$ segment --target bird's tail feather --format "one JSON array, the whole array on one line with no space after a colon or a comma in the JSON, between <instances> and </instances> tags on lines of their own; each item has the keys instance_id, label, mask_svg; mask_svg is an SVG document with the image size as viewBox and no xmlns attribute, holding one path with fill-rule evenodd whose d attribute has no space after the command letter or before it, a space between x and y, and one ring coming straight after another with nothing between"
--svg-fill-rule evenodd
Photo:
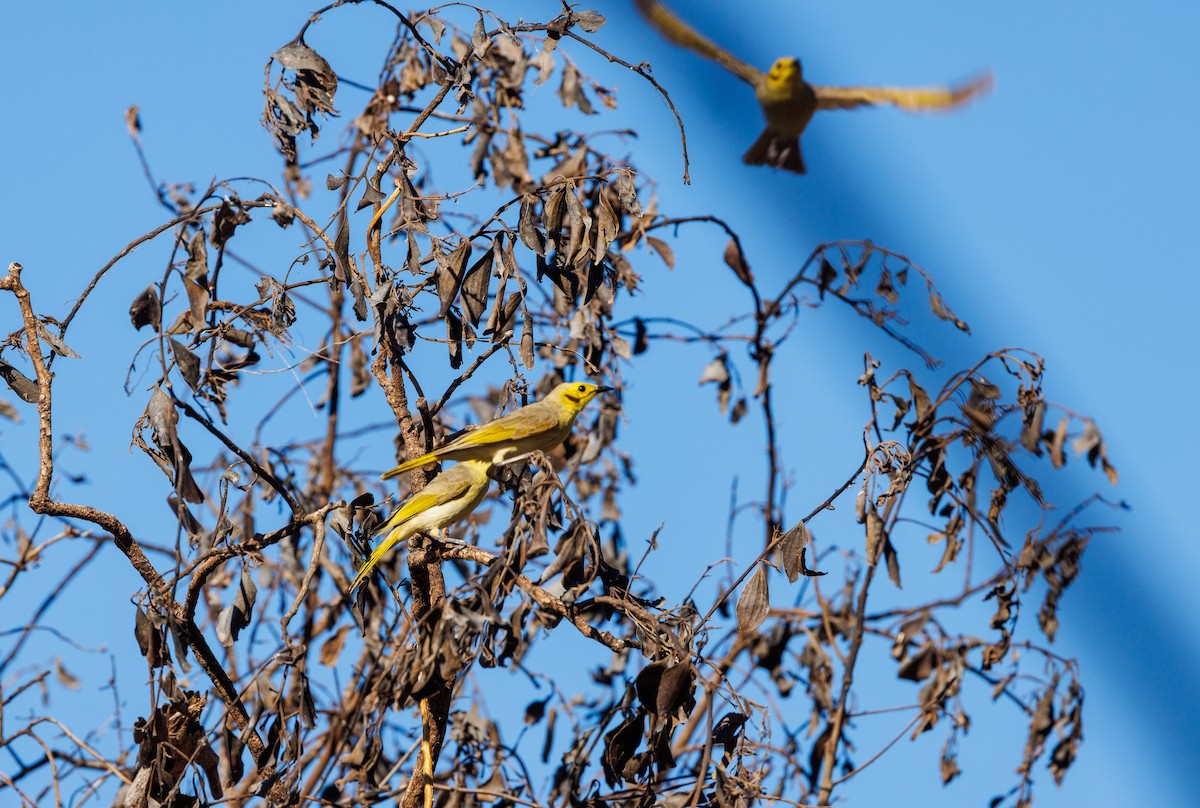
<instances>
[{"instance_id":1,"label":"bird's tail feather","mask_svg":"<svg viewBox=\"0 0 1200 808\"><path fill-rule=\"evenodd\" d=\"M351 592L366 581L372 571L387 552L395 545L407 537L407 534L399 525L389 531L386 536L372 552L367 560L359 571L351 584L350 588Z\"/></svg>"},{"instance_id":2,"label":"bird's tail feather","mask_svg":"<svg viewBox=\"0 0 1200 808\"><path fill-rule=\"evenodd\" d=\"M752 165L766 165L791 171L800 174L805 174L806 170L802 155L798 136L783 135L768 128L764 130L743 156L743 162Z\"/></svg>"},{"instance_id":3,"label":"bird's tail feather","mask_svg":"<svg viewBox=\"0 0 1200 808\"><path fill-rule=\"evenodd\" d=\"M428 453L418 457L405 461L396 467L388 471L381 475L382 480L390 479L400 474L418 467L434 462L438 459L436 453Z\"/></svg>"}]
</instances>

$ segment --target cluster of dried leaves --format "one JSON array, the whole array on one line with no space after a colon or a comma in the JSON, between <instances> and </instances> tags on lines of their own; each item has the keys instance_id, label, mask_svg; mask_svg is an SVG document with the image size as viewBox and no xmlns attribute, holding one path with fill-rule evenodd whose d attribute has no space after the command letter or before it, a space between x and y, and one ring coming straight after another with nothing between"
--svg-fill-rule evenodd
<instances>
[{"instance_id":1,"label":"cluster of dried leaves","mask_svg":"<svg viewBox=\"0 0 1200 808\"><path fill-rule=\"evenodd\" d=\"M0 600L64 537L87 550L54 592L72 583L109 536L145 582L129 617L149 672L149 704L130 728L134 745L90 744L50 718L0 726L0 741L45 753L0 783L32 805L69 784L122 805L211 803L260 795L277 804L747 805L767 800L828 804L840 784L862 772L852 735L872 698L854 683L866 670L919 684L902 733L945 732L941 776L948 782L959 773L956 752L969 725L967 683L1027 714L1030 734L1006 800L1025 805L1041 761L1059 780L1073 761L1082 736L1082 693L1074 664L1022 630L1021 604L1039 596L1038 629L1048 643L1058 628L1057 606L1097 528L1079 525L1087 502L1056 521L1034 473L1066 462L1068 443L1116 480L1096 425L1065 410L1055 427L1036 355L1006 350L947 377L931 395L936 359L903 333L911 283L922 287L930 312L966 332L923 269L870 242L823 245L774 293L756 280L740 240L729 234L724 261L748 293L746 311L719 311L733 326L677 332L678 318L621 317L622 300L640 284L631 256L642 245L671 267L671 244L655 234L701 221L669 219L643 196L634 168L594 147L586 133L523 131L518 114L531 82L557 80L563 108L616 108L616 97L571 61L567 46L601 50L585 37L605 23L599 13L567 9L547 23L510 24L485 11L469 33L436 14L401 15L377 85L334 153L343 167L315 194L300 155L341 103L333 65L303 42L317 15L269 62L264 123L275 134L286 186L219 183L199 194L164 186L155 190L173 217L112 260L62 321L37 314L17 266L0 283L21 307L0 373L16 396L38 410L40 473L26 494L32 511L52 518L27 531L24 518L4 529L17 541ZM755 506L763 551L737 560L744 572L716 592L659 592L638 575L621 537L620 493L633 482L632 461L616 444L619 403L608 402L560 450L506 470L460 540L415 539L384 568L390 586L346 594L349 574L384 511L375 504L375 473L361 468L356 447L378 429L347 429L352 413L390 408L398 455L411 457L462 425L464 402L477 421L538 396L562 379L587 376L619 388L626 368L656 340L685 340L713 350L701 377L735 425L754 413L765 429L767 486ZM178 534L174 547L136 536L115 513L69 502L54 474L51 364L69 356L68 327L98 280L135 246L168 233L173 245L161 279L151 282L130 306L131 324L150 335L136 353L127 385L147 405L131 440L159 469ZM883 377L868 354L860 381L871 400L862 458L829 460L846 466L846 483L803 518L784 521L785 449L776 435L773 397L778 364L797 317L835 299L911 350L928 366ZM541 753L528 757L515 742L518 730L479 707L472 673L490 668L523 670L546 696L525 707L525 724L544 728ZM941 548L934 576L959 569L948 596L868 609L880 563L896 588L903 559L921 557L913 536ZM414 140L461 137L476 186L456 193L436 186ZM236 251L264 226L303 229L307 246L284 271L259 269ZM598 654L568 677L531 672L524 663L537 646L578 633ZM298 392L313 388L324 422L312 435L271 442L272 420ZM856 492L859 546L819 546L814 531L832 504ZM323 335L298 369L300 386L258 373L264 357L301 351L299 333ZM47 676L14 669L28 630L0 663L6 705ZM951 629L946 616L984 602L995 608L973 635ZM491 186L506 200L492 211L474 192Z\"/></svg>"}]
</instances>

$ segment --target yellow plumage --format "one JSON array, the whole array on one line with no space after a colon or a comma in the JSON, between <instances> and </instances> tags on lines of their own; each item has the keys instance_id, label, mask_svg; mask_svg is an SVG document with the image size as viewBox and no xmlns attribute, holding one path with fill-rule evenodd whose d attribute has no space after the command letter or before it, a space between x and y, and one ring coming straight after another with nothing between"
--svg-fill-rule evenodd
<instances>
[{"instance_id":1,"label":"yellow plumage","mask_svg":"<svg viewBox=\"0 0 1200 808\"><path fill-rule=\"evenodd\" d=\"M611 389L588 383L570 382L559 384L544 398L469 431L439 448L403 463L382 475L385 480L404 472L438 460L480 460L496 463L534 451L548 451L567 437L579 412L598 394Z\"/></svg>"},{"instance_id":2,"label":"yellow plumage","mask_svg":"<svg viewBox=\"0 0 1200 808\"><path fill-rule=\"evenodd\" d=\"M800 148L799 137L811 119L817 107L817 98L813 87L804 81L799 60L789 57L777 59L766 76L755 85L755 93L766 120L766 128L742 158L745 163L755 165L768 165L787 169L802 174L806 172Z\"/></svg>"},{"instance_id":3,"label":"yellow plumage","mask_svg":"<svg viewBox=\"0 0 1200 808\"><path fill-rule=\"evenodd\" d=\"M799 137L817 110L846 109L870 105L890 104L909 111L946 110L959 106L993 86L990 72L955 87L836 87L811 85L804 80L800 60L793 57L783 57L775 61L768 73L743 62L690 27L657 0L634 0L634 4L646 20L668 40L720 64L753 87L766 121L766 128L742 158L745 163L758 165L763 164L804 174L805 170L800 148Z\"/></svg>"},{"instance_id":4,"label":"yellow plumage","mask_svg":"<svg viewBox=\"0 0 1200 808\"><path fill-rule=\"evenodd\" d=\"M443 471L418 492L403 502L377 531L375 535L386 534L359 571L351 585L351 590L363 583L377 564L392 547L418 533L434 533L468 516L486 496L491 481L488 475L490 463L486 461L468 460Z\"/></svg>"}]
</instances>

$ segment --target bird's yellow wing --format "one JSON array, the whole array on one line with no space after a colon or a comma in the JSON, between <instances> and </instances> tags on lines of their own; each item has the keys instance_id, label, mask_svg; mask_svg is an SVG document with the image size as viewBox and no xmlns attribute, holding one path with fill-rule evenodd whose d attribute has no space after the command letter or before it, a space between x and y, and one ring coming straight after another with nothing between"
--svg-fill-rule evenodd
<instances>
[{"instance_id":1,"label":"bird's yellow wing","mask_svg":"<svg viewBox=\"0 0 1200 808\"><path fill-rule=\"evenodd\" d=\"M993 81L991 73L987 72L965 83L950 87L842 87L814 86L819 109L848 109L862 106L890 104L909 111L949 109L956 107L987 91L992 87Z\"/></svg>"},{"instance_id":2,"label":"bird's yellow wing","mask_svg":"<svg viewBox=\"0 0 1200 808\"><path fill-rule=\"evenodd\" d=\"M428 486L419 493L410 497L397 509L390 515L387 521L376 530L376 534L388 531L408 521L417 515L437 506L461 497L467 493L470 486L469 480L453 481L454 485L445 485L434 491L430 491Z\"/></svg>"},{"instance_id":3,"label":"bird's yellow wing","mask_svg":"<svg viewBox=\"0 0 1200 808\"><path fill-rule=\"evenodd\" d=\"M473 446L486 446L512 440L519 440L558 428L560 424L558 416L547 408L530 405L491 421L465 433L447 445L466 447Z\"/></svg>"},{"instance_id":4,"label":"bird's yellow wing","mask_svg":"<svg viewBox=\"0 0 1200 808\"><path fill-rule=\"evenodd\" d=\"M730 53L696 31L657 0L634 0L634 5L646 20L668 40L716 62L753 86L758 87L766 76L762 71L738 59Z\"/></svg>"}]
</instances>

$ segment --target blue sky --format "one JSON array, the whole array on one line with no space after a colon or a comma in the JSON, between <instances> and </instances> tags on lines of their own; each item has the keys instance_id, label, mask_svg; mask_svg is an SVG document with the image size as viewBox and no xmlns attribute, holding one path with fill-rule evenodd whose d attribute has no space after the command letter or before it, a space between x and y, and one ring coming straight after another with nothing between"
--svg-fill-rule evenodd
<instances>
[{"instance_id":1,"label":"blue sky","mask_svg":"<svg viewBox=\"0 0 1200 808\"><path fill-rule=\"evenodd\" d=\"M1186 3L913 3L676 2L692 22L748 61L764 67L779 54L801 55L808 79L821 84L922 84L961 79L989 66L997 78L993 94L956 115L910 116L890 109L827 113L816 118L803 138L810 176L775 174L733 163L761 128L753 97L739 80L645 31L626 3L597 3L610 22L597 36L599 43L631 61L649 61L685 118L694 184L682 186L677 134L669 112L643 82L573 48L582 67L615 84L622 108L599 126L636 126L640 137L620 145L655 178L662 208L676 215L716 212L740 230L757 277L784 279L818 241L865 237L905 254L933 273L948 301L974 329L969 340L938 333L940 352L952 366L1008 344L1033 348L1046 357L1051 397L1097 419L1123 480L1113 495L1131 504L1129 514L1112 514L1124 532L1092 544L1081 580L1066 598L1061 651L1081 657L1088 693L1084 753L1063 789L1043 788L1039 805L1107 804L1118 794L1158 804L1187 804L1200 706L1173 698L1199 667L1200 640L1188 617L1200 604L1192 584L1200 550L1186 495L1190 466L1186 443L1195 394L1191 308L1200 291L1190 238L1200 218L1200 161L1194 147L1200 91L1200 7ZM212 177L279 176L267 133L259 126L263 61L292 36L311 7L293 2L210 3L201 15L191 6L116 2L63 9L22 8L0 32L0 51L10 82L7 125L0 128L5 193L0 201L1 260L22 262L40 308L60 315L93 272L133 237L162 222L121 121L126 106L141 104L145 145L159 180L205 183ZM625 445L637 448L642 487L629 496L631 534L665 523L657 580L694 555L693 537L722 532L731 475L753 491L759 437L749 425L737 432L722 427L708 391L694 392L704 355L655 346L626 396ZM804 318L795 349L795 406L780 417L797 506L820 499L846 473L823 458L844 458L865 418L856 379L869 332L842 312L822 309ZM135 396L121 412L95 413L88 395L111 372L123 373L132 345L123 309L165 261L165 247L146 246L102 285L97 307L67 340L100 368L76 371L60 360L60 432L84 432L95 453L114 452L113 477L144 471L144 460L127 454L128 429L145 403ZM643 255L648 311L658 299L714 305L710 326L723 321L725 299L738 293L719 260L724 238L698 230L683 233L675 272L658 272ZM392 29L386 13L351 7L328 15L308 38L346 76L370 82ZM890 777L914 771L910 793L928 804L953 805L991 795L975 778L944 791L933 783L930 746L900 744ZM652 492L672 489L679 467L706 471L696 490L709 508L663 506ZM684 392L708 440L700 444L659 406L662 386ZM10 464L29 470L30 432L3 422L0 449ZM118 648L133 638L129 627L83 627L82 642ZM117 563L98 571L90 586L113 586L106 573L120 576L115 620L137 580ZM890 792L889 776L876 772L848 794L864 805ZM498 5L507 16L549 17L559 6L548 2ZM129 492L97 479L95 495L127 511ZM966 744L987 768L986 714ZM1075 462L1079 497L1104 483ZM10 595L5 613L35 602L43 595L32 589ZM346 117L327 126L318 148L335 142ZM363 101L344 87L338 105L347 114ZM558 115L552 86L531 97ZM1006 751L997 772L1011 771L1016 755ZM294 233L271 244L294 252ZM595 125L572 112L564 126ZM45 658L66 652L46 639Z\"/></svg>"}]
</instances>

